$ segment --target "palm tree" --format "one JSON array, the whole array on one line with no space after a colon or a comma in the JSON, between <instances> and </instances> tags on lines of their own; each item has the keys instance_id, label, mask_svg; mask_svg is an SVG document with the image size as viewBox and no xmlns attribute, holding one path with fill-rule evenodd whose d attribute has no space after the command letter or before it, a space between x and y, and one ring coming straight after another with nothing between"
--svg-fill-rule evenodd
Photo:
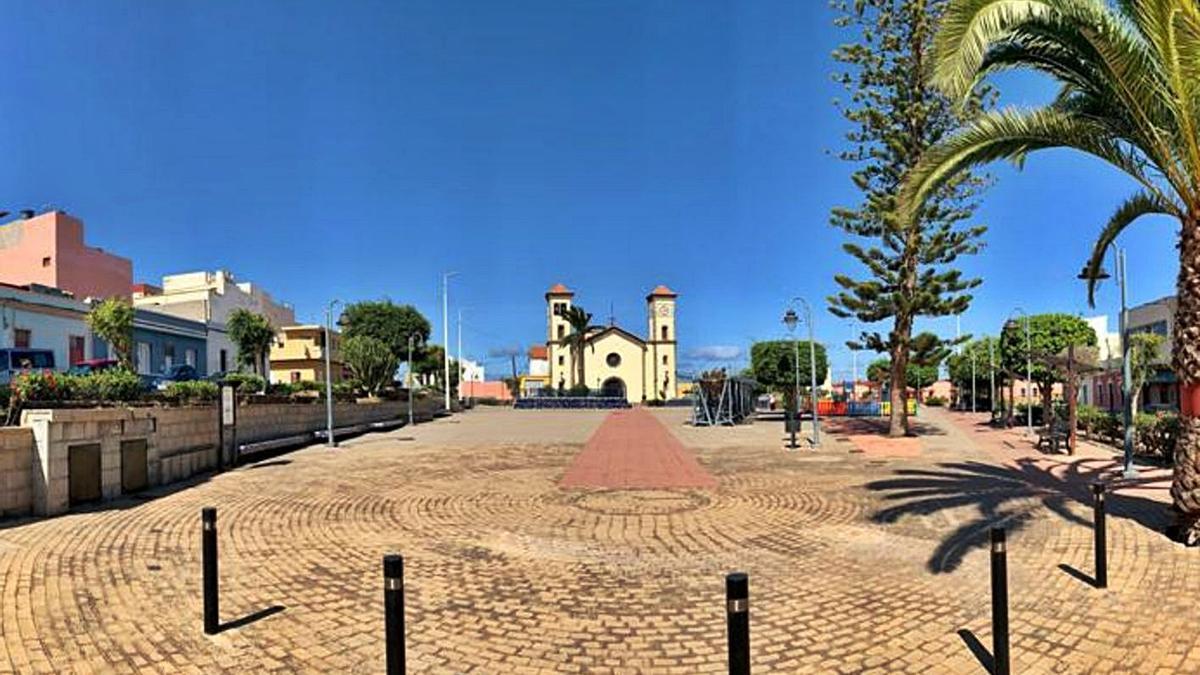
<instances>
[{"instance_id":1,"label":"palm tree","mask_svg":"<svg viewBox=\"0 0 1200 675\"><path fill-rule=\"evenodd\" d=\"M584 362L584 346L592 317L592 314L588 313L579 306L573 306L566 309L563 316L572 329L570 333L562 339L562 344L569 346L572 353L572 357L576 363L578 378L575 386L586 386Z\"/></svg>"},{"instance_id":2,"label":"palm tree","mask_svg":"<svg viewBox=\"0 0 1200 675\"><path fill-rule=\"evenodd\" d=\"M1173 363L1182 384L1184 422L1176 453L1172 496L1180 518L1180 533L1187 543L1200 543L1200 421L1190 399L1200 388L1200 6L1192 0L949 0L934 46L932 81L952 96L966 99L979 82L994 72L1021 68L1044 73L1061 82L1061 91L1050 105L1033 109L1004 109L982 114L927 153L909 175L901 194L901 217L914 218L927 197L941 189L956 172L1001 158L1021 162L1033 150L1070 147L1110 163L1133 178L1140 188L1117 209L1096 240L1087 267L1089 302L1094 298L1095 279L1107 248L1126 227L1145 214L1163 214L1179 220L1180 264Z\"/></svg>"}]
</instances>

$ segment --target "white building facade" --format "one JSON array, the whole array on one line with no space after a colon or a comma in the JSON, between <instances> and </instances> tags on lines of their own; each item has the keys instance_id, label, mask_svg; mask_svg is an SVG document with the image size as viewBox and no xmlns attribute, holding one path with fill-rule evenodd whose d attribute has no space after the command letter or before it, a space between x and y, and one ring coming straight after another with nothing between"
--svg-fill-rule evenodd
<instances>
[{"instance_id":1,"label":"white building facade","mask_svg":"<svg viewBox=\"0 0 1200 675\"><path fill-rule=\"evenodd\" d=\"M249 282L237 282L232 274L224 270L212 272L202 271L163 276L161 288L144 287L143 291L134 293L133 300L135 306L196 321L206 322L208 328L207 343L207 364L210 372L229 372L237 369L236 346L230 338L226 325L233 311L240 308L265 316L274 328L295 325L294 309L286 304L277 302L262 288Z\"/></svg>"},{"instance_id":2,"label":"white building facade","mask_svg":"<svg viewBox=\"0 0 1200 675\"><path fill-rule=\"evenodd\" d=\"M37 286L23 287L0 284L0 349L17 348L40 349L54 351L54 369L64 371L75 363L95 357L95 341L87 324L88 305L56 290Z\"/></svg>"}]
</instances>

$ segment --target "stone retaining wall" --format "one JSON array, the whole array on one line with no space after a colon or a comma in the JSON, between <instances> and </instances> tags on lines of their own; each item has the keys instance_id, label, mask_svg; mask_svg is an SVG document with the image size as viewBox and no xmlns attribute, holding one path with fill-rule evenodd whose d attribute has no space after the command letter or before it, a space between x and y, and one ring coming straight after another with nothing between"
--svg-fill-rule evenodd
<instances>
[{"instance_id":1,"label":"stone retaining wall","mask_svg":"<svg viewBox=\"0 0 1200 675\"><path fill-rule=\"evenodd\" d=\"M217 408L211 405L175 408L40 409L23 411L20 427L0 428L0 515L27 513L53 515L67 511L74 502L87 498L112 499L128 491L127 485L156 486L179 481L216 468L218 439ZM326 428L326 408L322 404L240 403L237 412L236 440L239 445L307 434ZM407 418L407 403L383 400L377 403L335 404L335 427L342 427ZM431 420L438 406L432 401L418 401L415 410L417 421ZM232 434L226 434L226 459L232 457ZM143 451L146 465L140 466Z\"/></svg>"},{"instance_id":2,"label":"stone retaining wall","mask_svg":"<svg viewBox=\"0 0 1200 675\"><path fill-rule=\"evenodd\" d=\"M16 427L0 427L0 516L21 515L28 514L31 509L31 461L34 449L34 438L31 429Z\"/></svg>"}]
</instances>

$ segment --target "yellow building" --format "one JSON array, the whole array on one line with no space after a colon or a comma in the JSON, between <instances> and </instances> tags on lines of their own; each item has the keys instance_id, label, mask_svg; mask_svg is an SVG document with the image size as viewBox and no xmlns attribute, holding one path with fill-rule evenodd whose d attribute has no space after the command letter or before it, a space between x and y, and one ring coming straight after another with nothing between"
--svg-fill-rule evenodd
<instances>
[{"instance_id":1,"label":"yellow building","mask_svg":"<svg viewBox=\"0 0 1200 675\"><path fill-rule=\"evenodd\" d=\"M632 403L669 399L675 395L677 360L675 314L677 294L664 286L658 286L646 297L648 338L644 339L615 325L590 327L582 347L583 372L581 381L575 350L566 341L573 331L566 319L567 310L572 306L574 293L561 284L557 284L545 294L547 305L547 346L550 386L562 390L569 389L580 383L609 396L624 396Z\"/></svg>"},{"instance_id":2,"label":"yellow building","mask_svg":"<svg viewBox=\"0 0 1200 675\"><path fill-rule=\"evenodd\" d=\"M293 383L302 381L325 382L325 355L324 351L325 329L319 325L298 325L282 327L270 352L270 365L271 383ZM330 355L332 382L338 382L349 376L339 354L340 336L335 330L332 334L332 350Z\"/></svg>"}]
</instances>

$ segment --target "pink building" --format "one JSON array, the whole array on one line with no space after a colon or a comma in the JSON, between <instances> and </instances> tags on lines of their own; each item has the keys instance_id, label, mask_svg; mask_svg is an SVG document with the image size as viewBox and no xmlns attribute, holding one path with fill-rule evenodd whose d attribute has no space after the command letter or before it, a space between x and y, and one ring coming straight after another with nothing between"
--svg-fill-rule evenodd
<instances>
[{"instance_id":1,"label":"pink building","mask_svg":"<svg viewBox=\"0 0 1200 675\"><path fill-rule=\"evenodd\" d=\"M0 270L0 282L21 285L34 283L69 291L79 298L94 297L129 296L132 283L132 264L129 259L114 255L84 243L84 230L82 221L62 211L52 211L0 225L0 256L3 260Z\"/></svg>"}]
</instances>

